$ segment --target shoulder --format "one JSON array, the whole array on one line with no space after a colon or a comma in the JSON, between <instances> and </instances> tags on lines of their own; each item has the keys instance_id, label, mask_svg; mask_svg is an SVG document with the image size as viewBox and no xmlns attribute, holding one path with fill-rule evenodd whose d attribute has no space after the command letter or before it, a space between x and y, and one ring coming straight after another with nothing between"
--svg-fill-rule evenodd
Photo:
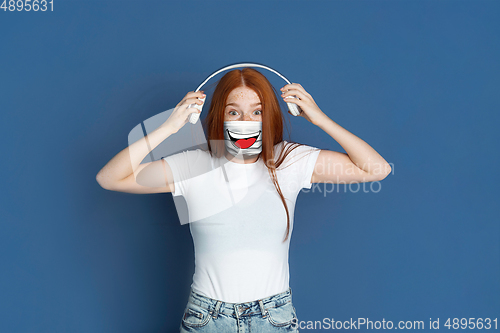
<instances>
[{"instance_id":1,"label":"shoulder","mask_svg":"<svg viewBox=\"0 0 500 333\"><path fill-rule=\"evenodd\" d=\"M211 161L212 157L209 151L201 149L195 149L191 150L187 150L181 151L162 158L168 163L173 161L177 163L184 163L193 164L200 163L206 161Z\"/></svg>"},{"instance_id":2,"label":"shoulder","mask_svg":"<svg viewBox=\"0 0 500 333\"><path fill-rule=\"evenodd\" d=\"M275 159L278 163L281 159L284 165L288 165L297 161L312 154L319 154L320 149L316 148L316 147L296 142L289 142L283 139L283 141L275 145Z\"/></svg>"}]
</instances>

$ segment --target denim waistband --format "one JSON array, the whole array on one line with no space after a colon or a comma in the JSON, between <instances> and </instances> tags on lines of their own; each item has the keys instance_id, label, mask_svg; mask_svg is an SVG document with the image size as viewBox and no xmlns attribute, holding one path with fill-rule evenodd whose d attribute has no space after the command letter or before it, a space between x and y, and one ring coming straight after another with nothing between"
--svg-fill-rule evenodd
<instances>
[{"instance_id":1,"label":"denim waistband","mask_svg":"<svg viewBox=\"0 0 500 333\"><path fill-rule=\"evenodd\" d=\"M218 313L223 313L227 315L231 315L237 318L244 316L248 316L258 314L262 314L265 318L267 314L267 309L280 306L284 304L292 301L292 292L290 286L286 291L264 298L254 301L239 303L231 303L213 299L200 294L191 289L190 295L188 301L211 312L213 317L217 318Z\"/></svg>"}]
</instances>

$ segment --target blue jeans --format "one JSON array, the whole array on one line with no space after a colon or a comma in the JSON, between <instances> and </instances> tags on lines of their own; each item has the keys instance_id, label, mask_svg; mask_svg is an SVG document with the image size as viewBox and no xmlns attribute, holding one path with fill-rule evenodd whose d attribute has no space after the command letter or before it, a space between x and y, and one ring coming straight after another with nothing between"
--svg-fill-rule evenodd
<instances>
[{"instance_id":1,"label":"blue jeans","mask_svg":"<svg viewBox=\"0 0 500 333\"><path fill-rule=\"evenodd\" d=\"M290 287L287 291L258 300L244 303L228 303L206 297L197 293L191 289L190 295L181 321L180 330L181 333L189 332L242 333L291 332L297 333L298 320L295 309L292 303L292 292Z\"/></svg>"}]
</instances>

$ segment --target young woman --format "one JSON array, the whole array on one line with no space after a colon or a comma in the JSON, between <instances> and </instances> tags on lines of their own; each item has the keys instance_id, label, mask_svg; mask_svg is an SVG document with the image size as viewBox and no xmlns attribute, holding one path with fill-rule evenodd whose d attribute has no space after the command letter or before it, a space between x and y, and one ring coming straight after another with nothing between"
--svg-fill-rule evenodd
<instances>
[{"instance_id":1,"label":"young woman","mask_svg":"<svg viewBox=\"0 0 500 333\"><path fill-rule=\"evenodd\" d=\"M299 84L288 84L283 87L281 97L286 102L293 102L303 110L300 116L322 129L341 145L347 153L324 150L283 140L283 116L275 90L263 74L251 68L230 71L221 78L214 92L207 116L203 123L208 143L208 150L199 149L181 152L151 163L139 164L149 152L144 140L148 141L151 150L185 125L189 114L200 111L188 105L202 104L203 92L189 92L176 107L166 122L147 136L118 153L97 175L98 182L104 189L133 193L152 193L171 192L174 197L184 196L189 212L190 229L195 247L195 271L188 301L180 326L181 332L236 332L241 329L246 332L297 332L298 319L293 304L289 285L288 252L296 199L302 188L310 189L313 183L343 183L381 181L391 172L391 167L371 146L333 121L318 107L310 94ZM139 177L146 179L162 180L162 184L153 182L139 181Z\"/></svg>"}]
</instances>

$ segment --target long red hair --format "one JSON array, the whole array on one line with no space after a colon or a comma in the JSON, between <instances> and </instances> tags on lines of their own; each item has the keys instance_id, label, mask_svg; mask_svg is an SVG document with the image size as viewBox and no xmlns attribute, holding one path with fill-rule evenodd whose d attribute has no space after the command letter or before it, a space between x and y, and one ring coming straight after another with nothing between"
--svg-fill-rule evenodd
<instances>
[{"instance_id":1,"label":"long red hair","mask_svg":"<svg viewBox=\"0 0 500 333\"><path fill-rule=\"evenodd\" d=\"M276 170L282 163L290 152L301 144L287 140L291 143L280 152L279 156L275 161L274 150L274 146L283 141L283 129L284 119L278 100L276 90L262 73L252 68L243 68L242 70L238 69L226 73L219 81L214 91L209 110L206 117L202 122L207 138L208 148L212 156L221 157L225 150L223 129L225 106L228 96L233 89L244 86L249 88L256 92L262 104L262 151L259 157L264 163L268 169L269 174L284 206L287 216L287 227L284 242L288 239L290 227L290 213L276 176Z\"/></svg>"}]
</instances>

